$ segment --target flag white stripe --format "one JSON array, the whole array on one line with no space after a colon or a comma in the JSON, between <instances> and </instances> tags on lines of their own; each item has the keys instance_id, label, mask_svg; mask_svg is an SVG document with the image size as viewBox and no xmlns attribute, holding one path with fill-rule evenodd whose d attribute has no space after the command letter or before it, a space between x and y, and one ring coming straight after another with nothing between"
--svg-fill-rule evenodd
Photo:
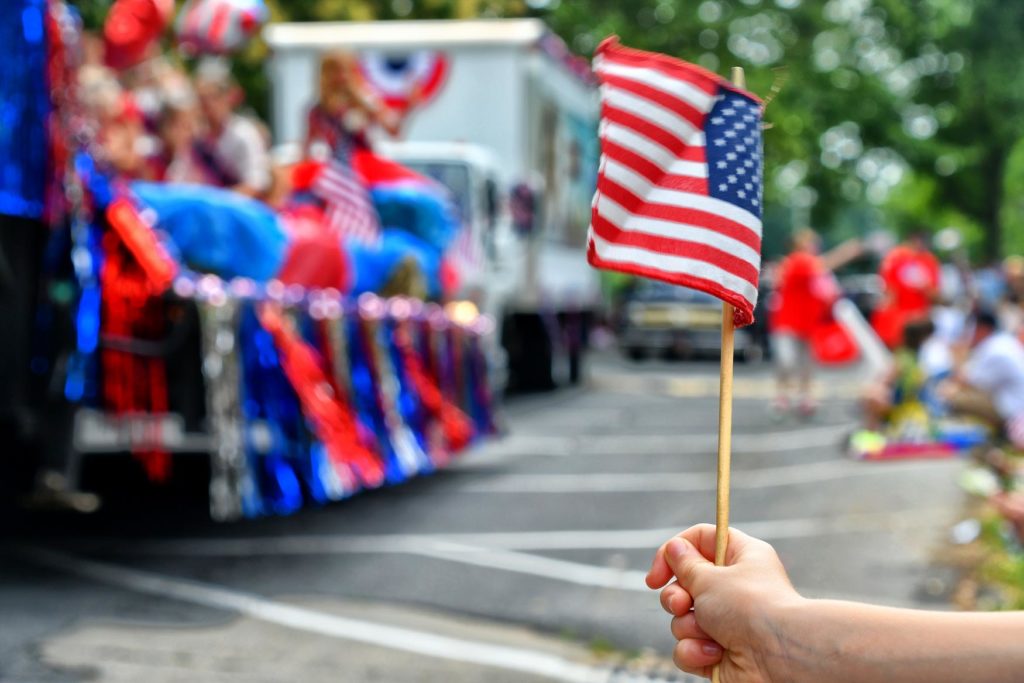
<instances>
[{"instance_id":1,"label":"flag white stripe","mask_svg":"<svg viewBox=\"0 0 1024 683\"><path fill-rule=\"evenodd\" d=\"M739 294L753 305L757 298L757 289L749 282L705 261L652 251L637 247L609 243L592 232L590 238L597 254L604 261L629 265L637 265L672 274L685 274L719 283L724 287Z\"/></svg>"},{"instance_id":2,"label":"flag white stripe","mask_svg":"<svg viewBox=\"0 0 1024 683\"><path fill-rule=\"evenodd\" d=\"M605 85L600 88L603 101L609 106L634 115L663 130L675 136L687 145L704 146L704 136L701 130L688 120L650 100L620 88Z\"/></svg>"},{"instance_id":3,"label":"flag white stripe","mask_svg":"<svg viewBox=\"0 0 1024 683\"><path fill-rule=\"evenodd\" d=\"M706 244L736 257L759 269L761 260L760 254L749 246L716 230L702 226L658 219L631 213L608 197L603 195L598 201L597 211L599 215L623 230L674 239Z\"/></svg>"},{"instance_id":4,"label":"flag white stripe","mask_svg":"<svg viewBox=\"0 0 1024 683\"><path fill-rule=\"evenodd\" d=\"M707 167L705 163L681 160L671 151L632 130L614 123L607 122L602 131L601 138L614 143L645 158L667 174L681 175L699 178L707 178Z\"/></svg>"},{"instance_id":5,"label":"flag white stripe","mask_svg":"<svg viewBox=\"0 0 1024 683\"><path fill-rule=\"evenodd\" d=\"M332 195L340 199L344 199L368 206L370 203L361 187L354 186L353 182L346 179L338 179L333 178L323 178L322 189L325 194Z\"/></svg>"},{"instance_id":6,"label":"flag white stripe","mask_svg":"<svg viewBox=\"0 0 1024 683\"><path fill-rule=\"evenodd\" d=\"M604 165L604 176L642 198L646 202L699 210L719 215L746 227L760 237L761 233L761 221L753 214L733 204L705 195L664 188L650 182L644 177L612 159L607 158Z\"/></svg>"},{"instance_id":7,"label":"flag white stripe","mask_svg":"<svg viewBox=\"0 0 1024 683\"><path fill-rule=\"evenodd\" d=\"M712 95L684 81L669 77L654 69L632 66L610 62L602 57L595 59L595 71L600 75L605 74L622 77L657 89L670 94L686 102L700 111L706 113L713 108L716 98Z\"/></svg>"}]
</instances>

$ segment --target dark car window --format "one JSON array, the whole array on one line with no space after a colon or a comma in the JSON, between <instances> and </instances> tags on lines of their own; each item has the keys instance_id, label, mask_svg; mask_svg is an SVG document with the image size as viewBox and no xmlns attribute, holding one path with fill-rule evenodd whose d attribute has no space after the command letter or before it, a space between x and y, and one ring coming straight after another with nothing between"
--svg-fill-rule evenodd
<instances>
[{"instance_id":1,"label":"dark car window","mask_svg":"<svg viewBox=\"0 0 1024 683\"><path fill-rule=\"evenodd\" d=\"M644 280L638 286L635 292L634 300L644 302L674 302L707 304L716 302L714 297L701 291L652 280Z\"/></svg>"}]
</instances>

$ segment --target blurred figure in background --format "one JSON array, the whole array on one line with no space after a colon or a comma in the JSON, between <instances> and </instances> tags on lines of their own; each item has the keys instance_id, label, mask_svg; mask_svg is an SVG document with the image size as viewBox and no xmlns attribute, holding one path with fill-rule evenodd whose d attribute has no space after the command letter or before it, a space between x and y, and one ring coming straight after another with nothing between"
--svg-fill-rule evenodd
<instances>
[{"instance_id":1,"label":"blurred figure in background","mask_svg":"<svg viewBox=\"0 0 1024 683\"><path fill-rule=\"evenodd\" d=\"M355 55L344 51L337 51L324 55L320 65L319 99L309 112L307 122L307 133L304 150L305 157L323 161L342 143L358 148L370 149L370 133L373 126L378 126L394 137L398 134L401 123L401 117L378 100L363 82Z\"/></svg>"},{"instance_id":2,"label":"blurred figure in background","mask_svg":"<svg viewBox=\"0 0 1024 683\"><path fill-rule=\"evenodd\" d=\"M78 79L78 86L85 116L95 123L96 138L102 162L121 179L146 179L151 175L141 149L144 131L143 120L129 93L122 88L114 72L105 67L91 65L81 68Z\"/></svg>"},{"instance_id":3,"label":"blurred figure in background","mask_svg":"<svg viewBox=\"0 0 1024 683\"><path fill-rule=\"evenodd\" d=\"M242 99L242 92L231 75L229 66L223 61L209 58L201 62L196 72L196 91L207 128L199 149L208 170L220 185L252 197L261 198L270 190L272 181L271 166L267 140L257 123L236 111Z\"/></svg>"},{"instance_id":4,"label":"blurred figure in background","mask_svg":"<svg viewBox=\"0 0 1024 683\"><path fill-rule=\"evenodd\" d=\"M160 151L153 161L156 179L172 183L217 184L218 179L204 162L198 144L199 120L194 98L183 97L166 102L163 106L158 119L157 132L161 145Z\"/></svg>"},{"instance_id":5,"label":"blurred figure in background","mask_svg":"<svg viewBox=\"0 0 1024 683\"><path fill-rule=\"evenodd\" d=\"M951 409L955 412L984 420L1003 432L1012 446L1024 450L1024 345L1014 336L999 329L997 317L992 311L980 310L973 315L971 321L970 355L954 373L953 378L940 387L940 393Z\"/></svg>"},{"instance_id":6,"label":"blurred figure in background","mask_svg":"<svg viewBox=\"0 0 1024 683\"><path fill-rule=\"evenodd\" d=\"M811 355L811 344L814 333L830 320L832 307L841 293L832 271L860 256L864 250L858 241L845 242L823 256L819 255L821 242L817 233L808 227L795 232L792 238L792 251L778 266L772 299L768 306L772 350L777 372L777 391L773 409L779 414L785 414L795 407L802 416L810 416L816 411L816 405L812 393L814 362Z\"/></svg>"},{"instance_id":7,"label":"blurred figure in background","mask_svg":"<svg viewBox=\"0 0 1024 683\"><path fill-rule=\"evenodd\" d=\"M925 318L908 323L904 331L903 342L894 354L892 367L888 374L878 382L868 386L862 399L865 416L865 428L878 432L888 423L907 423L911 428L923 426L926 433L929 419L926 407L930 402L925 393L933 376L922 359L922 349L933 334L935 328L929 319ZM906 432L897 426L896 431L902 435Z\"/></svg>"},{"instance_id":8,"label":"blurred figure in background","mask_svg":"<svg viewBox=\"0 0 1024 683\"><path fill-rule=\"evenodd\" d=\"M1017 255L1006 257L1002 265L1002 272L1005 279L1005 291L999 305L999 318L1004 329L1024 341L1024 257Z\"/></svg>"},{"instance_id":9,"label":"blurred figure in background","mask_svg":"<svg viewBox=\"0 0 1024 683\"><path fill-rule=\"evenodd\" d=\"M885 288L885 299L872 318L872 324L879 335L889 348L897 348L901 343L904 326L911 320L929 317L932 305L938 301L940 296L941 267L939 261L929 249L928 232L918 228L910 236L907 241L891 250L882 261L879 273Z\"/></svg>"}]
</instances>

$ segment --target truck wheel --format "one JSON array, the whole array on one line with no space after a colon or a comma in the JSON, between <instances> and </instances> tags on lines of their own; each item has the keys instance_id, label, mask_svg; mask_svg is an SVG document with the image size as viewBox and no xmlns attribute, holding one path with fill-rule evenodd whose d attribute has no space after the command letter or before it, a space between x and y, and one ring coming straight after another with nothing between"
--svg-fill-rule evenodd
<instances>
[{"instance_id":1,"label":"truck wheel","mask_svg":"<svg viewBox=\"0 0 1024 683\"><path fill-rule=\"evenodd\" d=\"M502 328L502 342L508 356L508 391L512 393L551 390L554 386L552 374L553 356L553 345L547 330L540 316L533 314L512 314L505 317Z\"/></svg>"},{"instance_id":2,"label":"truck wheel","mask_svg":"<svg viewBox=\"0 0 1024 683\"><path fill-rule=\"evenodd\" d=\"M627 358L637 362L646 360L647 356L647 350L641 347L629 347L626 351Z\"/></svg>"}]
</instances>

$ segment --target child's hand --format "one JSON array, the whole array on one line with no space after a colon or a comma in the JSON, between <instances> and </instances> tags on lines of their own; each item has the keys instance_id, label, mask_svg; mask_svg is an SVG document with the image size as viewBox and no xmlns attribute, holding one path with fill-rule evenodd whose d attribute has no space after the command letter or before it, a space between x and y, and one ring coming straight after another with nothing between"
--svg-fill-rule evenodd
<instances>
[{"instance_id":1,"label":"child's hand","mask_svg":"<svg viewBox=\"0 0 1024 683\"><path fill-rule=\"evenodd\" d=\"M731 529L726 567L714 567L715 527L706 524L692 527L669 541L658 550L646 579L649 587L662 588L661 604L674 618L671 625L672 634L679 642L672 655L676 666L689 673L709 677L713 666L720 663L722 683L759 683L770 680L787 680L784 659L781 655L783 636L779 631L781 613L803 601L792 586L778 557L770 545Z\"/></svg>"}]
</instances>

